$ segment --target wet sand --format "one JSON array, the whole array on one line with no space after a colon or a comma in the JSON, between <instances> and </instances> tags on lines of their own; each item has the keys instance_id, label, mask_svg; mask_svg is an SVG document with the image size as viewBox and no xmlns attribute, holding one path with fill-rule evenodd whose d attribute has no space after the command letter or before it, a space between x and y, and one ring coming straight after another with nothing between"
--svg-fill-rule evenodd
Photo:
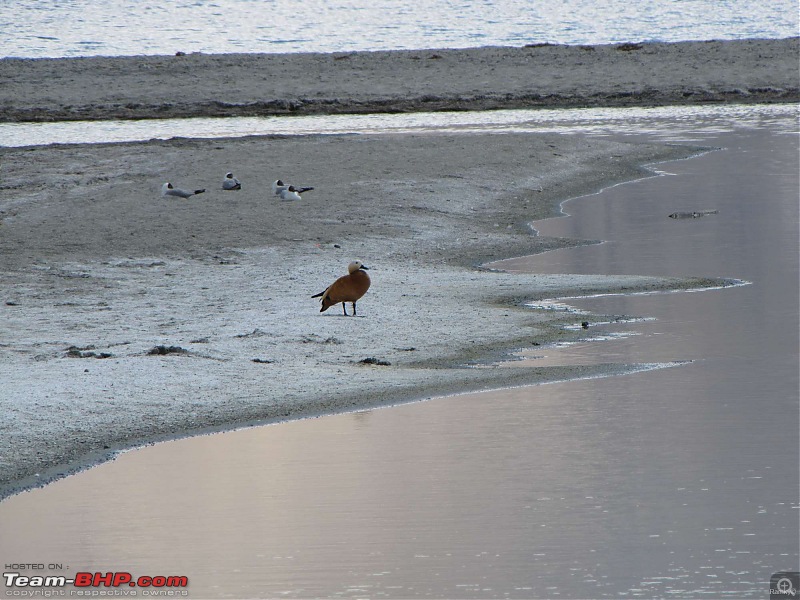
<instances>
[{"instance_id":1,"label":"wet sand","mask_svg":"<svg viewBox=\"0 0 800 600\"><path fill-rule=\"evenodd\" d=\"M307 114L321 114L547 107L640 106L733 102L796 102L800 97L797 67L800 37L780 40L715 41L584 46L536 45L520 48L503 47L320 54L242 54L80 58L76 59L0 59L0 121L31 121Z\"/></svg>"},{"instance_id":2,"label":"wet sand","mask_svg":"<svg viewBox=\"0 0 800 600\"><path fill-rule=\"evenodd\" d=\"M7 416L0 425L0 497L105 458L118 449L167 438L243 425L400 402L455 392L625 372L632 366L615 364L565 368L496 369L491 366L512 351L577 337L581 332L562 327L574 317L524 308L525 301L562 295L725 285L723 280L590 275L511 275L478 268L485 261L587 242L533 237L527 223L557 213L559 201L650 174L642 164L691 156L700 149L553 135L431 135L263 137L2 149L3 179L0 188L0 308L5 326L0 343L0 413ZM338 306L322 315L311 295L327 286L356 257L370 266L374 285L359 305L359 318L342 318ZM316 187L297 203L281 203L270 193L269 183L278 178ZM167 179L184 188L208 188L206 193L187 200L160 198L159 188ZM51 89L59 109L42 109L60 119L76 105L69 89ZM60 74L77 68L87 103L92 104L91 79L78 60L60 62ZM35 80L49 61L0 61L0 69L19 68ZM135 91L158 99L166 79L154 73L138 83ZM229 169L244 183L241 192L222 192L221 179ZM46 88L33 86L40 100L21 94L18 106L41 109ZM147 72L157 58L118 59ZM593 51L627 58L642 51L599 48ZM791 55L797 41L775 42ZM173 57L177 60L227 60L223 57ZM337 60L332 63L355 65L363 56ZM96 105L91 114L101 118L113 115ZM206 100L181 88L198 107ZM157 347L176 349L170 354L149 354ZM398 94L413 98L413 92L398 84ZM427 58L425 64L438 65L447 58ZM752 82L771 75L758 70ZM389 365L362 364L372 358Z\"/></svg>"},{"instance_id":3,"label":"wet sand","mask_svg":"<svg viewBox=\"0 0 800 600\"><path fill-rule=\"evenodd\" d=\"M557 210L558 200L649 174L638 164L693 154L697 149L620 143L552 135L390 135L382 136L316 136L44 147L2 151L7 177L0 198L4 336L0 350L3 385L3 484L36 482L71 465L96 460L116 449L157 439L259 421L291 418L469 390L624 371L627 365L509 371L485 367L513 350L573 338L579 334L561 327L575 317L528 309L521 305L531 299L615 289L629 290L714 285L718 281L596 276L515 276L475 268L490 258L525 254L582 242L534 237L526 223ZM356 257L371 267L373 287L358 304L359 318L344 318L339 305L322 314L311 295L325 288ZM316 186L298 202L280 202L268 188L277 177ZM169 178L180 186L209 190L188 200L161 198L160 183ZM242 182L242 191L222 192L221 179L230 168ZM149 355L157 346L181 348L174 354ZM360 361L373 358L391 365L364 365Z\"/></svg>"}]
</instances>

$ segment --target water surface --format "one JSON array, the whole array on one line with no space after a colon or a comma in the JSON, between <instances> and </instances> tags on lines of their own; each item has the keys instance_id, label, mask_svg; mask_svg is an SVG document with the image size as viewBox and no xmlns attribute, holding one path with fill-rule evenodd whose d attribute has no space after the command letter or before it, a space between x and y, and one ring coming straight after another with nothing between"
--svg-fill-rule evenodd
<instances>
[{"instance_id":1,"label":"water surface","mask_svg":"<svg viewBox=\"0 0 800 600\"><path fill-rule=\"evenodd\" d=\"M644 41L667 41L788 37L798 35L797 4L792 0L772 0L754 5L750 0L650 0L646 2L575 0L546 1L542 0L369 0L298 1L294 0L199 0L175 2L112 0L101 2L78 0L52 2L37 0L0 1L0 57L62 57L173 54L177 51L213 53L247 53L320 52L496 46L520 46L530 43L592 44Z\"/></svg>"},{"instance_id":2,"label":"water surface","mask_svg":"<svg viewBox=\"0 0 800 600\"><path fill-rule=\"evenodd\" d=\"M796 131L797 105L755 105L683 106L643 108L523 109L485 111L390 114L262 117L236 117L169 119L147 119L132 121L81 121L42 123L0 123L0 146L13 147L59 144L129 142L182 137L207 139L256 135L366 134L426 132L433 133L515 132L608 135L643 135L663 141L701 141L709 136L736 128L771 128L786 131Z\"/></svg>"}]
</instances>

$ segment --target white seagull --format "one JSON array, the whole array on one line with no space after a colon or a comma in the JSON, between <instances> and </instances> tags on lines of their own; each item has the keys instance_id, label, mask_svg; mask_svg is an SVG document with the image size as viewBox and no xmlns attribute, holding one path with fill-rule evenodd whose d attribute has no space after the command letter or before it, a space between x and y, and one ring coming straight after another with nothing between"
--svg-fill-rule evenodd
<instances>
[{"instance_id":1,"label":"white seagull","mask_svg":"<svg viewBox=\"0 0 800 600\"><path fill-rule=\"evenodd\" d=\"M280 190L279 194L281 199L287 201L302 200L298 190L294 186L290 185L284 189Z\"/></svg>"},{"instance_id":2,"label":"white seagull","mask_svg":"<svg viewBox=\"0 0 800 600\"><path fill-rule=\"evenodd\" d=\"M283 191L287 191L291 187L293 187L295 192L299 194L306 191L310 191L314 189L313 187L297 187L286 184L281 180L279 179L272 183L272 188L275 195L281 195Z\"/></svg>"},{"instance_id":3,"label":"white seagull","mask_svg":"<svg viewBox=\"0 0 800 600\"><path fill-rule=\"evenodd\" d=\"M234 177L232 173L228 172L223 180L222 187L223 190L241 190L241 185L238 179Z\"/></svg>"},{"instance_id":4,"label":"white seagull","mask_svg":"<svg viewBox=\"0 0 800 600\"><path fill-rule=\"evenodd\" d=\"M188 191L174 187L170 182L167 182L162 185L161 192L162 196L172 196L184 198L188 198L194 195L204 193L206 189L200 189L192 191Z\"/></svg>"}]
</instances>

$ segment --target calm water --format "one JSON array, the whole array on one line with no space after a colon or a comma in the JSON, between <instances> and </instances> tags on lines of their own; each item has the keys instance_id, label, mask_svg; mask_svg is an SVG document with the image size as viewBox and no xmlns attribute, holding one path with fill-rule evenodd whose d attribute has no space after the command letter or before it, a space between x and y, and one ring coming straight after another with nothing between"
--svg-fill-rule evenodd
<instances>
[{"instance_id":1,"label":"calm water","mask_svg":"<svg viewBox=\"0 0 800 600\"><path fill-rule=\"evenodd\" d=\"M518 46L531 43L596 44L600 43L789 37L798 35L797 0L651 0L642 3L625 0L463 0L208 0L161 2L121 0L98 1L86 0L5 0L0 3L0 57L66 57L104 55L172 54L177 51L214 53L247 52L320 52L485 46L489 45Z\"/></svg>"},{"instance_id":2,"label":"calm water","mask_svg":"<svg viewBox=\"0 0 800 600\"><path fill-rule=\"evenodd\" d=\"M645 135L664 141L702 141L704 137L736 128L790 127L798 130L786 116L796 108L785 105L723 105L711 107L691 106L615 109L611 108L511 110L393 114L218 118L163 119L127 121L87 121L40 123L0 123L0 146L14 147L55 144L121 142L190 137L216 138L282 134L287 135L360 133L365 134L416 132L464 133L475 132L539 132L603 135L623 133ZM694 125L702 120L702 131Z\"/></svg>"},{"instance_id":3,"label":"calm water","mask_svg":"<svg viewBox=\"0 0 800 600\"><path fill-rule=\"evenodd\" d=\"M116 461L0 503L0 560L63 563L64 572L121 570L138 575L187 575L192 598L240 597L444 598L765 597L770 573L798 568L798 482L798 141L795 110L788 108L784 119L718 131L675 122L671 133L725 148L693 159L659 166L670 175L630 183L564 205L574 217L536 224L544 233L609 240L603 245L506 262L506 268L539 272L590 272L731 276L751 284L717 291L567 300L573 306L604 314L652 317L634 325L592 326L611 341L535 351L528 359L540 363L694 361L687 365L627 376L453 397L380 410L320 418L174 442L127 453ZM720 210L717 215L682 221L668 219L669 212L699 208Z\"/></svg>"}]
</instances>

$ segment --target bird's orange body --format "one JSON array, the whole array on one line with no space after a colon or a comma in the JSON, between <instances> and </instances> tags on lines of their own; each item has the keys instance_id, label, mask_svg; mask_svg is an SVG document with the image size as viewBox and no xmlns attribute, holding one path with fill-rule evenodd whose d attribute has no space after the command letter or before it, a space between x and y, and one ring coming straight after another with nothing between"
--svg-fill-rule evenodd
<instances>
[{"instance_id":1,"label":"bird's orange body","mask_svg":"<svg viewBox=\"0 0 800 600\"><path fill-rule=\"evenodd\" d=\"M322 306L319 312L323 312L332 306L341 302L343 306L344 315L348 315L344 303L349 302L353 303L353 314L356 315L356 302L366 293L370 286L371 282L369 277L365 270L367 267L363 265L358 260L348 265L349 274L339 278L324 291L311 297L321 297Z\"/></svg>"}]
</instances>

